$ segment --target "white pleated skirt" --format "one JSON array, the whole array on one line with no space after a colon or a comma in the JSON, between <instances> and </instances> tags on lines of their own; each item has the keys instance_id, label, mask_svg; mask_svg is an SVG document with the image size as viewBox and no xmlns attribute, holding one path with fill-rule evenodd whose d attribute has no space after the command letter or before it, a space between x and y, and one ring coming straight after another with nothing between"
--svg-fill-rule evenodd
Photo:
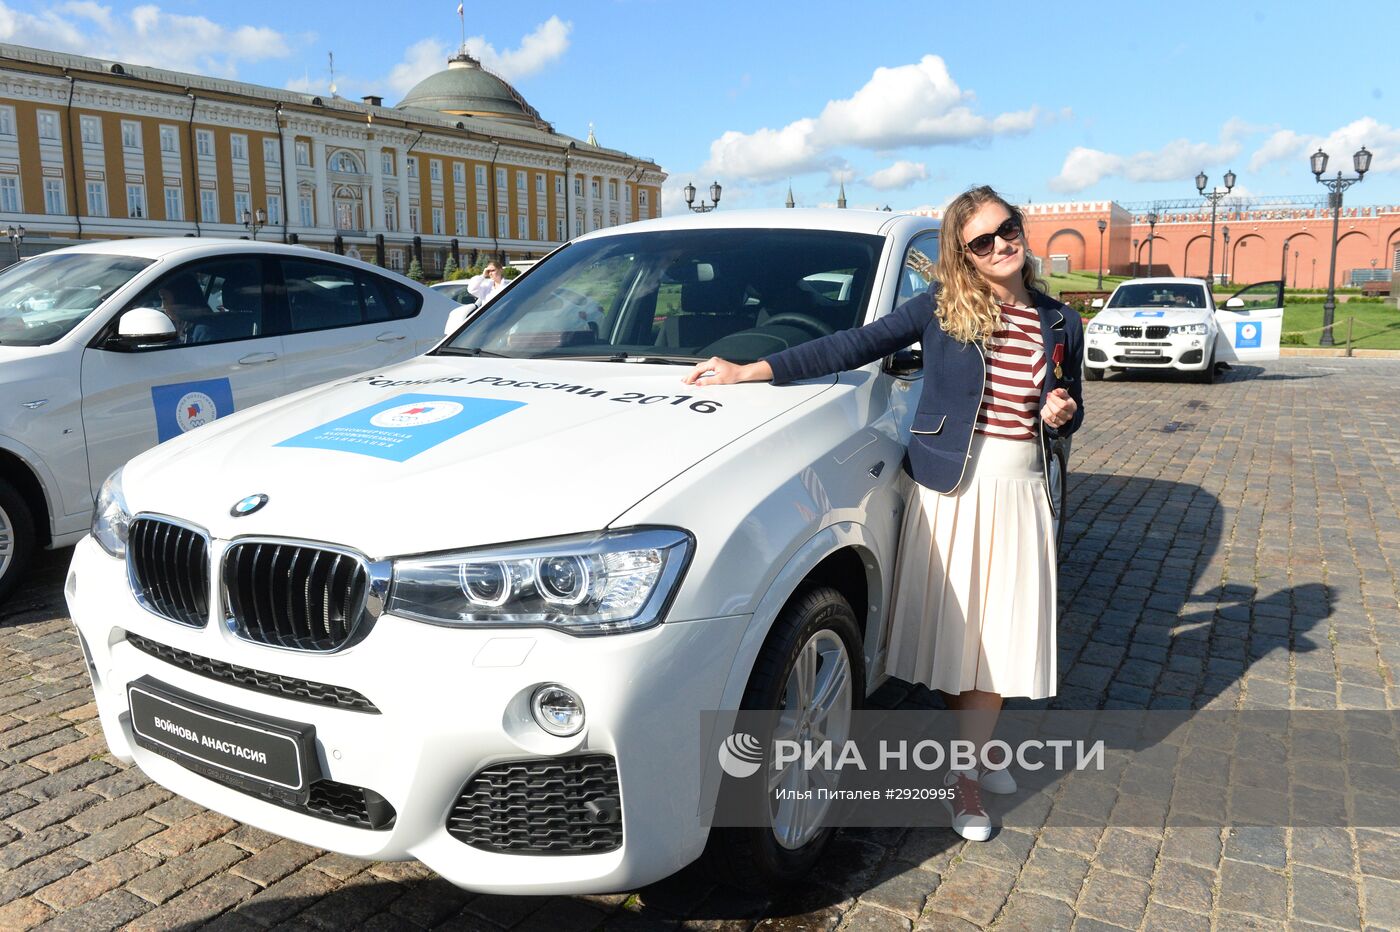
<instances>
[{"instance_id":1,"label":"white pleated skirt","mask_svg":"<svg viewBox=\"0 0 1400 932\"><path fill-rule=\"evenodd\" d=\"M1053 526L1036 442L1001 439L974 433L969 464L958 489L946 495L915 484L903 524L897 560L887 671L898 678L954 694L973 689L1039 700L1056 694L1056 576Z\"/></svg>"}]
</instances>

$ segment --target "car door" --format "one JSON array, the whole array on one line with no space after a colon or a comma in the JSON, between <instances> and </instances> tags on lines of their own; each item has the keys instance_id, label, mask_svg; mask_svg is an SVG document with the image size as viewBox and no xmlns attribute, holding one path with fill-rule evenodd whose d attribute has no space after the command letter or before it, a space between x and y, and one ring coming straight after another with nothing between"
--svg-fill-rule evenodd
<instances>
[{"instance_id":1,"label":"car door","mask_svg":"<svg viewBox=\"0 0 1400 932\"><path fill-rule=\"evenodd\" d=\"M297 256L279 256L278 261L288 332L283 336L284 364L289 391L384 367L417 355L416 340L407 320L399 313L393 295L385 295L373 276L350 265Z\"/></svg>"},{"instance_id":2,"label":"car door","mask_svg":"<svg viewBox=\"0 0 1400 932\"><path fill-rule=\"evenodd\" d=\"M268 302L265 257L242 253L192 261L170 270L120 310L83 354L81 363L82 419L87 439L89 476L95 492L109 473L140 452L218 418L283 394L282 339L271 331L265 312ZM173 342L133 345L117 338L117 322L122 312L139 307L153 307L166 313L176 323L177 335Z\"/></svg>"},{"instance_id":3,"label":"car door","mask_svg":"<svg viewBox=\"0 0 1400 932\"><path fill-rule=\"evenodd\" d=\"M1254 283L1235 293L1214 313L1219 330L1216 352L1217 361L1234 362L1265 361L1279 359L1283 310L1283 282L1279 280Z\"/></svg>"}]
</instances>

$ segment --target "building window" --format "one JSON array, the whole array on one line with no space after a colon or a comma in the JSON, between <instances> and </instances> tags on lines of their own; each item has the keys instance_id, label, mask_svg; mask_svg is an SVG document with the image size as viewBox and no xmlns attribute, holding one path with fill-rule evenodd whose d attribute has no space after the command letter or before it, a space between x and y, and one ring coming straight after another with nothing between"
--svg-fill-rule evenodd
<instances>
[{"instance_id":1,"label":"building window","mask_svg":"<svg viewBox=\"0 0 1400 932\"><path fill-rule=\"evenodd\" d=\"M248 159L247 142L247 136L243 134L230 134L231 153L233 161L246 162Z\"/></svg>"},{"instance_id":2,"label":"building window","mask_svg":"<svg viewBox=\"0 0 1400 932\"><path fill-rule=\"evenodd\" d=\"M59 179L45 179L43 183L45 206L45 212L50 215L60 215L66 213L65 198L63 182Z\"/></svg>"},{"instance_id":3,"label":"building window","mask_svg":"<svg viewBox=\"0 0 1400 932\"><path fill-rule=\"evenodd\" d=\"M645 208L648 204L648 191L645 189L638 189L638 201L641 206Z\"/></svg>"},{"instance_id":4,"label":"building window","mask_svg":"<svg viewBox=\"0 0 1400 932\"><path fill-rule=\"evenodd\" d=\"M280 195L269 194L266 199L267 207L267 218L270 225L282 225L282 200Z\"/></svg>"},{"instance_id":5,"label":"building window","mask_svg":"<svg viewBox=\"0 0 1400 932\"><path fill-rule=\"evenodd\" d=\"M389 250L388 260L389 268L400 272L404 266L404 254L403 250L397 249Z\"/></svg>"},{"instance_id":6,"label":"building window","mask_svg":"<svg viewBox=\"0 0 1400 932\"><path fill-rule=\"evenodd\" d=\"M263 145L263 158L265 165L276 165L280 163L280 149L276 139L267 138L262 141Z\"/></svg>"},{"instance_id":7,"label":"building window","mask_svg":"<svg viewBox=\"0 0 1400 932\"><path fill-rule=\"evenodd\" d=\"M565 221L561 218L557 218L555 222L555 240L559 242L563 242L565 238Z\"/></svg>"},{"instance_id":8,"label":"building window","mask_svg":"<svg viewBox=\"0 0 1400 932\"><path fill-rule=\"evenodd\" d=\"M465 236L469 235L466 222L466 211L461 209L454 210L454 232L459 236Z\"/></svg>"},{"instance_id":9,"label":"building window","mask_svg":"<svg viewBox=\"0 0 1400 932\"><path fill-rule=\"evenodd\" d=\"M555 176L555 195L561 197L564 195L564 180L563 176Z\"/></svg>"},{"instance_id":10,"label":"building window","mask_svg":"<svg viewBox=\"0 0 1400 932\"><path fill-rule=\"evenodd\" d=\"M546 240L546 221L544 217L539 216L536 223L537 228L536 233L536 239L540 241Z\"/></svg>"},{"instance_id":11,"label":"building window","mask_svg":"<svg viewBox=\"0 0 1400 932\"><path fill-rule=\"evenodd\" d=\"M182 190L177 187L165 187L164 194L165 220L170 221L178 221L183 220L183 213Z\"/></svg>"},{"instance_id":12,"label":"building window","mask_svg":"<svg viewBox=\"0 0 1400 932\"><path fill-rule=\"evenodd\" d=\"M127 208L128 218L141 219L147 217L147 210L144 184L128 184L126 188Z\"/></svg>"},{"instance_id":13,"label":"building window","mask_svg":"<svg viewBox=\"0 0 1400 932\"><path fill-rule=\"evenodd\" d=\"M535 193L542 196L546 193L545 180L545 176L541 174L537 174L535 177Z\"/></svg>"},{"instance_id":14,"label":"building window","mask_svg":"<svg viewBox=\"0 0 1400 932\"><path fill-rule=\"evenodd\" d=\"M582 179L578 177L574 177L574 197L582 197Z\"/></svg>"},{"instance_id":15,"label":"building window","mask_svg":"<svg viewBox=\"0 0 1400 932\"><path fill-rule=\"evenodd\" d=\"M395 176L394 158L392 153L388 152L381 152L381 173L387 177L391 177Z\"/></svg>"},{"instance_id":16,"label":"building window","mask_svg":"<svg viewBox=\"0 0 1400 932\"><path fill-rule=\"evenodd\" d=\"M453 181L455 185L465 185L465 166L459 162L453 163L452 170Z\"/></svg>"},{"instance_id":17,"label":"building window","mask_svg":"<svg viewBox=\"0 0 1400 932\"><path fill-rule=\"evenodd\" d=\"M41 139L55 141L59 140L58 113L50 111L38 111L37 115L38 121L38 134Z\"/></svg>"},{"instance_id":18,"label":"building window","mask_svg":"<svg viewBox=\"0 0 1400 932\"><path fill-rule=\"evenodd\" d=\"M432 159L430 162L430 181L442 181L442 164L440 160Z\"/></svg>"},{"instance_id":19,"label":"building window","mask_svg":"<svg viewBox=\"0 0 1400 932\"><path fill-rule=\"evenodd\" d=\"M496 168L496 184L497 188L503 191L507 188L507 173L505 168Z\"/></svg>"},{"instance_id":20,"label":"building window","mask_svg":"<svg viewBox=\"0 0 1400 932\"><path fill-rule=\"evenodd\" d=\"M517 238L521 240L528 240L528 220L526 215L522 214L517 217Z\"/></svg>"},{"instance_id":21,"label":"building window","mask_svg":"<svg viewBox=\"0 0 1400 932\"><path fill-rule=\"evenodd\" d=\"M333 157L331 166L332 170L342 173L359 174L360 171L358 162L353 155L347 152L339 152Z\"/></svg>"},{"instance_id":22,"label":"building window","mask_svg":"<svg viewBox=\"0 0 1400 932\"><path fill-rule=\"evenodd\" d=\"M407 177L415 180L418 176L418 158L409 156L406 160L406 169Z\"/></svg>"},{"instance_id":23,"label":"building window","mask_svg":"<svg viewBox=\"0 0 1400 932\"><path fill-rule=\"evenodd\" d=\"M310 167L310 160L309 143L302 141L296 141L294 148L296 166L306 167Z\"/></svg>"},{"instance_id":24,"label":"building window","mask_svg":"<svg viewBox=\"0 0 1400 932\"><path fill-rule=\"evenodd\" d=\"M523 171L516 171L516 187L518 191L524 193L527 189L527 173Z\"/></svg>"},{"instance_id":25,"label":"building window","mask_svg":"<svg viewBox=\"0 0 1400 932\"><path fill-rule=\"evenodd\" d=\"M486 185L486 167L482 165L475 165L475 182L478 187L482 187Z\"/></svg>"},{"instance_id":26,"label":"building window","mask_svg":"<svg viewBox=\"0 0 1400 932\"><path fill-rule=\"evenodd\" d=\"M616 201L618 197L618 189L616 180L610 180L608 183L608 194L609 200Z\"/></svg>"},{"instance_id":27,"label":"building window","mask_svg":"<svg viewBox=\"0 0 1400 932\"><path fill-rule=\"evenodd\" d=\"M387 231L396 231L398 228L397 215L397 203L396 199L386 198L384 208L384 226Z\"/></svg>"},{"instance_id":28,"label":"building window","mask_svg":"<svg viewBox=\"0 0 1400 932\"><path fill-rule=\"evenodd\" d=\"M581 219L576 218L574 226L574 235L578 236L582 235L582 223Z\"/></svg>"},{"instance_id":29,"label":"building window","mask_svg":"<svg viewBox=\"0 0 1400 932\"><path fill-rule=\"evenodd\" d=\"M477 237L489 237L489 232L487 222L487 213L484 211L477 211L476 227Z\"/></svg>"},{"instance_id":30,"label":"building window","mask_svg":"<svg viewBox=\"0 0 1400 932\"><path fill-rule=\"evenodd\" d=\"M121 121L122 144L125 149L141 150L141 132L139 123L132 121Z\"/></svg>"},{"instance_id":31,"label":"building window","mask_svg":"<svg viewBox=\"0 0 1400 932\"><path fill-rule=\"evenodd\" d=\"M161 125L159 129L159 138L160 150L164 153L178 153L178 144L177 127L169 125Z\"/></svg>"},{"instance_id":32,"label":"building window","mask_svg":"<svg viewBox=\"0 0 1400 932\"><path fill-rule=\"evenodd\" d=\"M214 156L214 146L213 133L206 130L196 130L196 150L199 156L210 157Z\"/></svg>"},{"instance_id":33,"label":"building window","mask_svg":"<svg viewBox=\"0 0 1400 932\"><path fill-rule=\"evenodd\" d=\"M310 193L301 193L298 198L299 218L301 226L309 228L315 226L314 213L314 196Z\"/></svg>"},{"instance_id":34,"label":"building window","mask_svg":"<svg viewBox=\"0 0 1400 932\"><path fill-rule=\"evenodd\" d=\"M0 176L0 211L11 213L18 213L22 212L18 178L14 176Z\"/></svg>"},{"instance_id":35,"label":"building window","mask_svg":"<svg viewBox=\"0 0 1400 932\"><path fill-rule=\"evenodd\" d=\"M498 213L496 231L497 229L497 236L503 238L510 238L510 231L507 214L502 213Z\"/></svg>"},{"instance_id":36,"label":"building window","mask_svg":"<svg viewBox=\"0 0 1400 932\"><path fill-rule=\"evenodd\" d=\"M444 228L444 208L435 206L431 208L432 224L432 232L436 235L443 235L445 231Z\"/></svg>"},{"instance_id":37,"label":"building window","mask_svg":"<svg viewBox=\"0 0 1400 932\"><path fill-rule=\"evenodd\" d=\"M213 223L218 222L218 205L217 190L205 189L200 191L200 205L201 217L203 221Z\"/></svg>"},{"instance_id":38,"label":"building window","mask_svg":"<svg viewBox=\"0 0 1400 932\"><path fill-rule=\"evenodd\" d=\"M248 192L236 192L234 194L234 215L232 222L237 223L241 223L243 219L245 212L250 212L251 208L251 198Z\"/></svg>"},{"instance_id":39,"label":"building window","mask_svg":"<svg viewBox=\"0 0 1400 932\"><path fill-rule=\"evenodd\" d=\"M98 181L90 181L86 183L87 203L87 214L95 217L106 217L108 213L105 183Z\"/></svg>"},{"instance_id":40,"label":"building window","mask_svg":"<svg viewBox=\"0 0 1400 932\"><path fill-rule=\"evenodd\" d=\"M81 142L86 145L102 145L101 121L97 116L80 116L80 134Z\"/></svg>"},{"instance_id":41,"label":"building window","mask_svg":"<svg viewBox=\"0 0 1400 932\"><path fill-rule=\"evenodd\" d=\"M410 204L409 209L409 224L410 232L419 233L419 206L415 204Z\"/></svg>"},{"instance_id":42,"label":"building window","mask_svg":"<svg viewBox=\"0 0 1400 932\"><path fill-rule=\"evenodd\" d=\"M591 196L595 199L600 199L600 188L598 179L592 178L590 181L590 190Z\"/></svg>"},{"instance_id":43,"label":"building window","mask_svg":"<svg viewBox=\"0 0 1400 932\"><path fill-rule=\"evenodd\" d=\"M7 106L0 106L0 136L15 136L15 112L13 107Z\"/></svg>"}]
</instances>

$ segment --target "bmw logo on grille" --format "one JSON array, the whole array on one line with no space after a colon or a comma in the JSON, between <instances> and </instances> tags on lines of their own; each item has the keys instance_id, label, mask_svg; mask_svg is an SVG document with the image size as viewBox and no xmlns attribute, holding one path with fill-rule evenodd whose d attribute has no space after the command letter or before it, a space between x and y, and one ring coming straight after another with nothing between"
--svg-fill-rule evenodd
<instances>
[{"instance_id":1,"label":"bmw logo on grille","mask_svg":"<svg viewBox=\"0 0 1400 932\"><path fill-rule=\"evenodd\" d=\"M259 493L245 497L234 504L230 510L230 514L234 517L242 517L253 513L261 509L269 500L266 494Z\"/></svg>"}]
</instances>

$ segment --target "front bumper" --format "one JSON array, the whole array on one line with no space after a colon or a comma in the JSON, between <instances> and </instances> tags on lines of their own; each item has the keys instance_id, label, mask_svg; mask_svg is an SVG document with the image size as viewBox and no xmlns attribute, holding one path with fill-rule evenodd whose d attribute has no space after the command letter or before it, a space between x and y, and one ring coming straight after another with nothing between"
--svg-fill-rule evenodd
<instances>
[{"instance_id":1,"label":"front bumper","mask_svg":"<svg viewBox=\"0 0 1400 932\"><path fill-rule=\"evenodd\" d=\"M1186 371L1200 371L1206 368L1211 357L1211 335L1169 335L1160 339L1130 338L1115 333L1087 335L1084 365L1098 369L1119 368L1168 368Z\"/></svg>"},{"instance_id":2,"label":"front bumper","mask_svg":"<svg viewBox=\"0 0 1400 932\"><path fill-rule=\"evenodd\" d=\"M91 665L101 725L113 753L140 766L154 781L202 805L296 841L359 857L391 860L417 858L458 886L489 893L565 894L625 890L665 877L698 857L708 836L700 808L699 711L718 707L726 678L749 618L745 616L665 624L634 634L579 638L547 629L450 629L381 615L365 640L337 654L311 654L246 643L215 623L198 630L163 619L139 606L128 587L124 562L112 559L89 537L77 546L64 591ZM143 677L247 714L314 725L316 758L326 780L371 790L393 807L393 824L377 830L328 821L217 782L136 744L128 708L127 685ZM614 758L621 802L621 845L613 850L580 854L520 854L474 847L447 832L447 819L470 777L504 762L603 754ZM296 700L195 672L149 653L151 642L223 664L353 690L372 702L380 714ZM580 695L587 713L584 731L571 738L552 737L533 723L527 703L537 685L560 682ZM146 641L142 651L128 633Z\"/></svg>"}]
</instances>

